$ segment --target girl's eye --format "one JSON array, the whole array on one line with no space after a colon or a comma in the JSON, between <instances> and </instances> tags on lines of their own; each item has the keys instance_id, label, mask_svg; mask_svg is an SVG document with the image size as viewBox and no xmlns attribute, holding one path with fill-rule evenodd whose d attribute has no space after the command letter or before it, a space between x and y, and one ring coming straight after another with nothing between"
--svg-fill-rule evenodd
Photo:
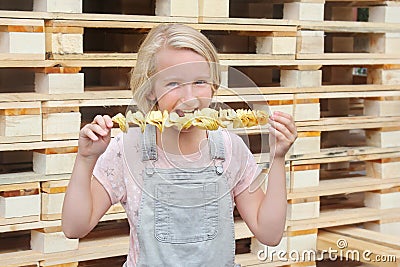
<instances>
[{"instance_id":1,"label":"girl's eye","mask_svg":"<svg viewBox=\"0 0 400 267\"><path fill-rule=\"evenodd\" d=\"M196 80L194 84L198 86L205 85L209 83L205 80L197 80L197 82Z\"/></svg>"},{"instance_id":2,"label":"girl's eye","mask_svg":"<svg viewBox=\"0 0 400 267\"><path fill-rule=\"evenodd\" d=\"M170 82L165 86L169 88L174 88L179 87L179 83L177 82Z\"/></svg>"}]
</instances>

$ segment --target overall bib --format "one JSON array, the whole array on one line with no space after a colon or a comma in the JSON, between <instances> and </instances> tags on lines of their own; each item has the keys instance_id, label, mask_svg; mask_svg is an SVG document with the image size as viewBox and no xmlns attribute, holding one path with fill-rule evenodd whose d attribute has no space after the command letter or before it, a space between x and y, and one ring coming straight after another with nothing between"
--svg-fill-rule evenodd
<instances>
[{"instance_id":1,"label":"overall bib","mask_svg":"<svg viewBox=\"0 0 400 267\"><path fill-rule=\"evenodd\" d=\"M142 159L146 166L143 175L143 189L138 219L137 232L140 250L137 265L141 267L147 266L152 267L186 266L229 267L236 266L234 262L235 250L235 244L232 200L227 180L223 173L222 163L225 158L223 138L221 131L209 131L208 141L213 164L205 168L169 169L162 169L154 167L158 157L156 142L156 128L148 124L142 136Z\"/></svg>"}]
</instances>

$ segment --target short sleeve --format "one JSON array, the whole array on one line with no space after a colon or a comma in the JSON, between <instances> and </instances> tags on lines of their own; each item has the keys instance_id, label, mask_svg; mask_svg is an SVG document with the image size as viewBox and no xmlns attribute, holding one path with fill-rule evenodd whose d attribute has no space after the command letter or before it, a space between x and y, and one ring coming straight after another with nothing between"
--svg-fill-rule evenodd
<instances>
[{"instance_id":1,"label":"short sleeve","mask_svg":"<svg viewBox=\"0 0 400 267\"><path fill-rule=\"evenodd\" d=\"M97 161L94 169L93 174L96 178L103 186L108 193L113 204L120 202L124 202L126 197L126 188L124 180L123 161L122 149L120 143L122 138L121 136L117 136L111 140L105 152L101 155Z\"/></svg>"},{"instance_id":2,"label":"short sleeve","mask_svg":"<svg viewBox=\"0 0 400 267\"><path fill-rule=\"evenodd\" d=\"M233 196L235 197L241 193L250 186L250 185L258 176L262 171L261 167L257 164L253 155L247 146L239 136L234 135L232 139L232 163L239 167L236 172L235 185L233 188Z\"/></svg>"}]
</instances>

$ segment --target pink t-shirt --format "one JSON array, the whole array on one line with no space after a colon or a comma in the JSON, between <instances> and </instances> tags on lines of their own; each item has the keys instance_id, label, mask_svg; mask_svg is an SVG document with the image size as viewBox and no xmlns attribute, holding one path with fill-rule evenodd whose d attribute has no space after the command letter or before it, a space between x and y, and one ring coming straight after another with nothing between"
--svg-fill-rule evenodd
<instances>
[{"instance_id":1,"label":"pink t-shirt","mask_svg":"<svg viewBox=\"0 0 400 267\"><path fill-rule=\"evenodd\" d=\"M127 259L127 267L135 266L138 258L139 249L136 228L138 220L138 213L141 197L142 172L143 172L146 164L142 162L141 135L139 128L130 128L129 135L120 134L112 139L107 149L99 158L94 169L93 174L104 187L108 193L113 204L120 202L126 211L128 220L130 225L130 240L129 253ZM253 156L243 141L240 137L225 130L222 131L224 143L225 159L222 163L225 176L231 189L232 200L239 194L249 187L251 183L261 172L261 168L257 165ZM156 168L195 168L207 166L214 163L212 162L208 146L203 146L203 149L194 154L182 156L169 154L157 147L158 156L158 160L154 162Z\"/></svg>"}]
</instances>

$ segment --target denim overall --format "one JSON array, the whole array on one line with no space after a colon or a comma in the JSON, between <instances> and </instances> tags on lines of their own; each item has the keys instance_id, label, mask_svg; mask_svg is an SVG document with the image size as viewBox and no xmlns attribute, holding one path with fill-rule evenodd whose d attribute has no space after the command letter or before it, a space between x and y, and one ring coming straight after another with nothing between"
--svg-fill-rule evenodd
<instances>
[{"instance_id":1,"label":"denim overall","mask_svg":"<svg viewBox=\"0 0 400 267\"><path fill-rule=\"evenodd\" d=\"M238 266L234 264L235 246L232 200L227 180L223 173L222 163L225 159L223 138L221 131L208 131L210 152L213 163L208 167L192 169L162 169L154 167L157 160L156 128L148 124L142 138L142 159L146 166L143 175L143 190L139 212L137 231L140 250L137 265L141 267L146 266L152 267L185 266L229 267Z\"/></svg>"}]
</instances>

